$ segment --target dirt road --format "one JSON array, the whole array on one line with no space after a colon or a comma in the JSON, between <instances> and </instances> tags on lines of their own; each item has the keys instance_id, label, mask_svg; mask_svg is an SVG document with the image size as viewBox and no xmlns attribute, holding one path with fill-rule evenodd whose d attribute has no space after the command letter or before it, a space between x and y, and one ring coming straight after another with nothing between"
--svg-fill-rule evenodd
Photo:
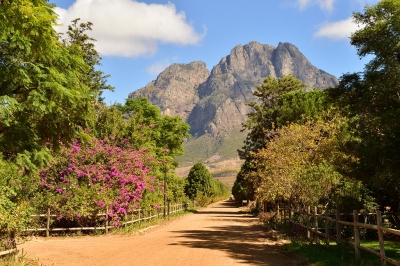
<instances>
[{"instance_id":1,"label":"dirt road","mask_svg":"<svg viewBox=\"0 0 400 266\"><path fill-rule=\"evenodd\" d=\"M152 229L141 235L114 235L60 239L39 239L27 242L17 247L32 258L38 258L42 265L152 265L196 265L209 266L216 265L220 266L227 265L269 265L273 266L300 265L295 259L282 254L274 241L268 239L264 228L258 224L256 219L239 213L239 209L227 201L214 204L195 213L178 218Z\"/></svg>"}]
</instances>

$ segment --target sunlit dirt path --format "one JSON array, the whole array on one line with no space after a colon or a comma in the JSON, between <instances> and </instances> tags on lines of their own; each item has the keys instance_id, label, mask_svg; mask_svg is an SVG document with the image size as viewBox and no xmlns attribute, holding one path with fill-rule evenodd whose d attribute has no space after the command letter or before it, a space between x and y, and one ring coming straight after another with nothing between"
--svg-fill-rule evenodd
<instances>
[{"instance_id":1,"label":"sunlit dirt path","mask_svg":"<svg viewBox=\"0 0 400 266\"><path fill-rule=\"evenodd\" d=\"M42 265L159 265L200 265L205 266L220 265L269 265L273 266L288 265L300 265L295 259L281 253L275 242L266 238L265 228L258 224L256 219L239 213L239 209L227 200L212 205L197 212L178 218L152 229L141 235L113 235L90 237L83 237L60 239L53 238L47 239L39 239L27 242L19 246L29 257L38 259Z\"/></svg>"}]
</instances>

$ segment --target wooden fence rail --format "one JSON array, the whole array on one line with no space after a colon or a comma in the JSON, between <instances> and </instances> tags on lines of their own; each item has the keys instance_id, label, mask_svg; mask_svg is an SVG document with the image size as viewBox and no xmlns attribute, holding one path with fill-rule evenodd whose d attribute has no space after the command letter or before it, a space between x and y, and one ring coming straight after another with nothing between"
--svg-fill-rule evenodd
<instances>
[{"instance_id":1,"label":"wooden fence rail","mask_svg":"<svg viewBox=\"0 0 400 266\"><path fill-rule=\"evenodd\" d=\"M278 204L277 209L277 216L279 220L285 222L289 221L290 223L306 229L307 236L310 240L312 233L315 239L319 236L324 238L326 243L329 244L330 239L335 239L337 244L343 244L342 240L341 231L342 226L349 226L354 228L354 243L346 243L355 248L355 253L356 261L360 261L360 250L363 250L372 254L380 258L381 265L386 265L386 262L400 266L400 262L385 256L384 241L384 232L399 236L400 236L400 230L391 229L383 226L382 221L381 212L378 211L372 215L376 216L376 224L359 223L359 216L366 214L361 214L356 210L353 211L352 215L352 222L341 220L341 217L348 214L342 214L337 210L333 210L334 214L327 209L325 209L323 213L318 213L317 207L310 208L310 206L304 209L295 209L286 207L280 208ZM360 245L360 229L366 230L366 229L378 231L378 236L380 251L378 252L369 248ZM330 224L335 224L334 230L337 232L335 236L330 235L331 228ZM325 228L319 228L319 220L325 220ZM293 218L296 214L300 221L295 221Z\"/></svg>"},{"instance_id":2,"label":"wooden fence rail","mask_svg":"<svg viewBox=\"0 0 400 266\"><path fill-rule=\"evenodd\" d=\"M17 251L17 249L12 249L8 250L2 251L0 253L0 257L10 254L11 254Z\"/></svg>"},{"instance_id":3,"label":"wooden fence rail","mask_svg":"<svg viewBox=\"0 0 400 266\"><path fill-rule=\"evenodd\" d=\"M144 221L150 220L160 216L163 212L163 208L166 208L166 212L167 216L187 209L187 203L183 203L181 204L174 204L166 206L162 206L158 209L147 210L143 209L138 209L130 213L125 215L124 219L119 227L126 227L131 224ZM37 228L25 229L23 232L27 233L32 232L41 232L45 231L48 238L50 232L63 231L73 231L96 230L104 230L106 234L111 229L115 227L115 226L110 225L106 213L97 214L96 216L104 216L104 226L86 227L57 228L51 228L51 221L53 217L58 217L58 215L50 213L50 209L48 209L47 214L43 214L31 215L31 217L42 217L46 218L46 228ZM108 213L108 209L106 212Z\"/></svg>"}]
</instances>

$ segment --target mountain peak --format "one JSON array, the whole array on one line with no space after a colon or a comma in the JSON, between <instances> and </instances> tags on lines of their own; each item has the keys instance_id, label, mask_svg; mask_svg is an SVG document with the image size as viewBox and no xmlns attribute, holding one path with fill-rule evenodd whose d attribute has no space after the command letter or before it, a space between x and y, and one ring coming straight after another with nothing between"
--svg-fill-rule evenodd
<instances>
[{"instance_id":1,"label":"mountain peak","mask_svg":"<svg viewBox=\"0 0 400 266\"><path fill-rule=\"evenodd\" d=\"M203 62L199 61L186 64L174 64L165 69L157 78L145 87L130 94L129 98L147 97L154 104L160 107L164 114L173 115L179 115L191 125L191 134L195 137L189 141L187 145L197 150L192 153L196 160L206 159L224 150L226 154L219 154L223 160L230 156L237 156L236 150L241 147L244 134L240 134L241 124L247 120L246 114L252 111L245 103L256 100L252 93L256 85L261 84L267 76L280 77L284 75L291 74L308 85L307 89L313 88L324 89L337 86L338 80L333 76L313 66L294 44L284 42L280 42L277 47L253 41L243 45L236 45L227 56L223 57L210 73ZM204 144L206 138L208 145Z\"/></svg>"},{"instance_id":2,"label":"mountain peak","mask_svg":"<svg viewBox=\"0 0 400 266\"><path fill-rule=\"evenodd\" d=\"M210 73L203 61L196 61L186 64L173 64L167 67L164 71L160 73L155 81L151 81L143 88L129 94L128 98L137 98L144 97L149 99L151 103L158 106L164 114L173 116L178 115L186 120L194 106L199 101L197 89L200 84L206 81Z\"/></svg>"}]
</instances>

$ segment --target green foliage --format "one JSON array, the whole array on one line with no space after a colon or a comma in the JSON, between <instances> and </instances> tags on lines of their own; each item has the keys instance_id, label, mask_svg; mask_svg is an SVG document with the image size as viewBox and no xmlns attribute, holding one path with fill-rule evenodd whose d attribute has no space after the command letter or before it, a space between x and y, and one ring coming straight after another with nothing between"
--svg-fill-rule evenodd
<instances>
[{"instance_id":1,"label":"green foliage","mask_svg":"<svg viewBox=\"0 0 400 266\"><path fill-rule=\"evenodd\" d=\"M400 90L400 37L398 33L400 29L400 1L383 0L372 6L366 6L363 13L353 13L354 21L362 27L351 36L351 43L355 46L360 57L372 54L372 59L365 67L363 73L350 73L341 77L339 87L329 91L331 101L337 104L344 115L351 121L349 129L352 133L355 141L351 141L346 144L348 152L359 158L350 173L351 177L362 181L372 189L381 206L389 205L398 211L399 205L400 181L399 183L400 171L398 166L400 162L400 123L398 118L400 114L400 102L399 98Z\"/></svg>"},{"instance_id":2,"label":"green foliage","mask_svg":"<svg viewBox=\"0 0 400 266\"><path fill-rule=\"evenodd\" d=\"M277 113L276 124L278 126L283 126L290 122L301 123L304 117L311 118L315 118L321 116L332 104L329 103L327 95L324 91L318 90L305 91L303 90L298 90L290 92L281 95L278 99L278 105L279 107L276 112Z\"/></svg>"},{"instance_id":3,"label":"green foliage","mask_svg":"<svg viewBox=\"0 0 400 266\"><path fill-rule=\"evenodd\" d=\"M81 128L86 128L93 115L94 110L93 105L104 86L95 86L94 67L99 61L89 60L90 54L95 52L94 48L82 49L82 45L88 45L88 39L77 40L86 35L81 32L71 35L69 40L60 41L57 34L53 28L56 22L57 16L53 9L55 7L44 0L38 0L32 1L22 0L20 1L1 1L0 6L0 130L0 149L6 159L11 159L21 164L24 168L32 170L49 162L49 148L58 149L61 142L70 142ZM101 84L106 84L104 75Z\"/></svg>"},{"instance_id":4,"label":"green foliage","mask_svg":"<svg viewBox=\"0 0 400 266\"><path fill-rule=\"evenodd\" d=\"M374 57L366 66L366 71L378 72L383 71L387 73L387 71L398 71L400 60L400 37L398 33L400 29L400 23L399 19L400 15L400 0L382 0L375 5L371 6L367 5L364 10L364 13L356 12L353 15L354 23L365 26L351 35L351 44L357 48L357 54L361 57L368 55L373 55Z\"/></svg>"},{"instance_id":5,"label":"green foliage","mask_svg":"<svg viewBox=\"0 0 400 266\"><path fill-rule=\"evenodd\" d=\"M221 182L221 181L217 179L213 179L213 195L212 202L215 202L220 200L225 199L230 196L231 192L229 190L226 186L226 185Z\"/></svg>"},{"instance_id":6,"label":"green foliage","mask_svg":"<svg viewBox=\"0 0 400 266\"><path fill-rule=\"evenodd\" d=\"M185 191L185 187L186 183L184 179L175 175L175 173L168 175L167 184L168 184L167 197L168 200L174 203L181 203L187 201L187 197L184 191Z\"/></svg>"},{"instance_id":7,"label":"green foliage","mask_svg":"<svg viewBox=\"0 0 400 266\"><path fill-rule=\"evenodd\" d=\"M361 250L361 260L357 263L355 260L354 248L348 246L344 246L336 245L336 243L332 243L328 246L318 243L313 243L297 241L292 242L292 243L284 245L283 249L293 252L297 253L303 257L307 258L307 265L324 266L329 266L333 265L340 266L365 265L377 266L381 265L378 257L375 256L365 251ZM385 242L385 249L386 247L386 240Z\"/></svg>"},{"instance_id":8,"label":"green foliage","mask_svg":"<svg viewBox=\"0 0 400 266\"><path fill-rule=\"evenodd\" d=\"M29 216L31 209L28 201L26 197L30 189L31 183L23 174L14 163L5 161L0 157L0 234L0 251L4 249L6 250L16 247L14 238L18 235L28 222L30 217Z\"/></svg>"},{"instance_id":9,"label":"green foliage","mask_svg":"<svg viewBox=\"0 0 400 266\"><path fill-rule=\"evenodd\" d=\"M292 76L285 76L279 79L268 77L261 86L257 86L254 95L258 97L260 101L247 104L254 108L254 112L249 114L249 119L243 126L244 130L249 130L245 145L239 154L246 161L237 177L232 192L237 200L251 199L255 196L260 201L284 200L306 204L317 203L322 199L326 200L331 199L330 193L338 186L343 179L342 174L355 159L345 154L341 149L341 139L347 138L346 131L347 120L337 116L330 99L324 91L315 90L303 91L306 85Z\"/></svg>"},{"instance_id":10,"label":"green foliage","mask_svg":"<svg viewBox=\"0 0 400 266\"><path fill-rule=\"evenodd\" d=\"M53 30L57 19L53 5L44 0L29 0L9 1L0 1L0 152L5 157L0 159L0 235L6 235L12 241L26 224L30 207L34 205L37 211L50 206L63 217L78 220L83 224L92 215L108 206L110 214L116 223L127 208L136 208L140 198L142 206L160 203L165 193L160 185L164 175L164 169L174 169L176 165L175 158L183 153L183 143L188 136L189 126L179 117L162 116L159 109L144 99L137 100L129 99L124 106L120 105L106 106L101 99L102 91L114 89L106 83L108 76L96 68L101 63L101 58L94 45L95 40L86 34L92 29L92 22L80 23L79 19L73 20L64 39ZM185 181L171 173L167 173L167 198L176 202L186 199L184 192ZM134 159L141 153L144 161ZM139 182L140 176L146 179Z\"/></svg>"},{"instance_id":11,"label":"green foliage","mask_svg":"<svg viewBox=\"0 0 400 266\"><path fill-rule=\"evenodd\" d=\"M98 102L95 106L95 116L92 121L91 128L92 134L99 139L103 139L112 136L116 139L121 140L125 137L125 132L130 121L124 118L123 114L116 105L106 106L105 104Z\"/></svg>"},{"instance_id":12,"label":"green foliage","mask_svg":"<svg viewBox=\"0 0 400 266\"><path fill-rule=\"evenodd\" d=\"M213 178L211 174L207 169L202 163L196 163L191 169L187 178L187 183L185 187L185 193L192 201L196 198L199 193L206 197L212 197L212 182Z\"/></svg>"},{"instance_id":13,"label":"green foliage","mask_svg":"<svg viewBox=\"0 0 400 266\"><path fill-rule=\"evenodd\" d=\"M115 89L113 87L107 84L107 79L111 75L105 75L102 71L95 68L95 66L101 66L101 57L95 48L94 42L97 41L89 36L84 32L92 30L92 22L82 23L78 24L79 18L73 20L71 25L68 26L66 45L76 45L80 47L83 53L83 58L85 62L89 67L89 69L85 76L83 81L90 89L92 93L102 100L101 95L103 90L109 90L113 91Z\"/></svg>"},{"instance_id":14,"label":"green foliage","mask_svg":"<svg viewBox=\"0 0 400 266\"><path fill-rule=\"evenodd\" d=\"M254 200L254 192L253 183L247 178L247 174L248 174L255 170L252 166L249 160L246 160L242 166L239 172L236 177L236 179L232 188L232 194L237 202L242 202L242 200Z\"/></svg>"},{"instance_id":15,"label":"green foliage","mask_svg":"<svg viewBox=\"0 0 400 266\"><path fill-rule=\"evenodd\" d=\"M255 195L258 201L270 201L283 200L295 203L310 204L326 203L332 200L331 194L344 178L339 172L347 163L353 159L346 154L340 151L339 146L342 133L342 127L347 124L345 119L334 115L330 120L326 121L322 119L313 120L309 120L301 124L291 124L278 129L275 133L275 137L271 139L267 146L254 154L254 160L253 165L256 170L246 175L251 180L255 188Z\"/></svg>"},{"instance_id":16,"label":"green foliage","mask_svg":"<svg viewBox=\"0 0 400 266\"><path fill-rule=\"evenodd\" d=\"M196 200L200 206L205 206L210 203L228 197L230 193L229 191L222 182L218 180L213 178L211 174L205 166L201 163L196 163L191 169L188 176L186 180L185 193L191 200Z\"/></svg>"},{"instance_id":17,"label":"green foliage","mask_svg":"<svg viewBox=\"0 0 400 266\"><path fill-rule=\"evenodd\" d=\"M279 100L282 95L289 92L304 89L307 85L289 74L278 79L268 76L261 85L257 86L253 93L260 101L247 103L248 106L252 107L254 111L248 114L248 120L243 125L243 130L248 130L249 132L246 138L245 145L239 152L239 156L243 159L248 159L251 152L255 152L261 148L266 144L266 136L271 133L269 132L277 126L277 111L280 106L280 101Z\"/></svg>"},{"instance_id":18,"label":"green foliage","mask_svg":"<svg viewBox=\"0 0 400 266\"><path fill-rule=\"evenodd\" d=\"M183 144L186 138L190 136L188 132L190 127L180 117L162 116L159 108L153 105L145 97L140 99L127 99L127 100L124 106L119 106L119 109L130 117L129 124L127 128L127 133L126 137L129 139L139 147L143 147L144 146L152 148L155 153L160 156L164 153L164 150L168 149L168 155L174 158L183 154ZM141 132L139 137L136 133Z\"/></svg>"},{"instance_id":19,"label":"green foliage","mask_svg":"<svg viewBox=\"0 0 400 266\"><path fill-rule=\"evenodd\" d=\"M113 128L107 131L112 132L120 139L128 139L137 149L142 148L149 148L158 163L153 166L152 173L156 178L156 182L163 184L165 172L167 176L167 200L174 202L181 202L187 199L184 193L184 180L171 173L173 169L177 166L176 157L183 154L183 143L188 136L189 125L177 116L173 117L161 115L160 109L150 103L148 99L144 98L138 99L127 99L125 105L117 105L113 111L105 114L114 118L112 123L107 126ZM159 206L164 204L164 191L159 187L155 187L154 191L145 190L140 206L144 208ZM105 119L103 123L109 123L110 119Z\"/></svg>"}]
</instances>

